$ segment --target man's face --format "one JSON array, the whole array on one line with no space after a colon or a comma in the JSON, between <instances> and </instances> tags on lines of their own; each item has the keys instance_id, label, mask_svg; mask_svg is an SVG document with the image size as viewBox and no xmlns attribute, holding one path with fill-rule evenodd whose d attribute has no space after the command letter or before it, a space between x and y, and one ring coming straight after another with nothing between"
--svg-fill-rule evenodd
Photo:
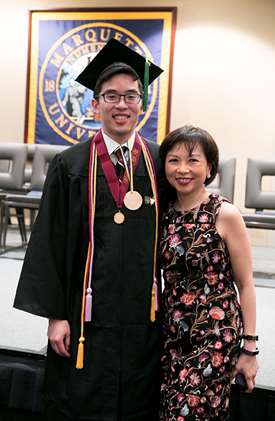
<instances>
[{"instance_id":1,"label":"man's face","mask_svg":"<svg viewBox=\"0 0 275 421\"><path fill-rule=\"evenodd\" d=\"M113 139L119 143L124 143L131 135L137 123L139 115L141 111L141 100L135 104L130 104L125 102L124 97L121 97L119 103L106 103L102 95L98 100L93 100L93 106L96 112L99 112L101 117L103 131ZM100 94L115 93L123 95L133 93L140 94L138 83L131 75L125 74L116 74L107 81L102 84L101 90Z\"/></svg>"}]
</instances>

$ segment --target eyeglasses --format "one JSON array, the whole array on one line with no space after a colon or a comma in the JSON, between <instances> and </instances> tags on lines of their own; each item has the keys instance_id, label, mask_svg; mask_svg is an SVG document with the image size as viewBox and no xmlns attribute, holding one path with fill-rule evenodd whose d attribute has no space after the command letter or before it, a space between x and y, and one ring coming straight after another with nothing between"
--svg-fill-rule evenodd
<instances>
[{"instance_id":1,"label":"eyeglasses","mask_svg":"<svg viewBox=\"0 0 275 421\"><path fill-rule=\"evenodd\" d=\"M101 95L106 103L119 103L122 96L124 98L124 102L128 104L136 104L140 102L142 96L140 94L134 93L121 94L115 93L104 93L106 94L101 94Z\"/></svg>"}]
</instances>

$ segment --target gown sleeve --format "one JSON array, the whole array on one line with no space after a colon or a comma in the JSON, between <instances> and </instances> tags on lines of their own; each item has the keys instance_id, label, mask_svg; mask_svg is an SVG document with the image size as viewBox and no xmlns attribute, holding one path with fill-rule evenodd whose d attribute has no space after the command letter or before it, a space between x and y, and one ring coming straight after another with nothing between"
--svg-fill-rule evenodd
<instances>
[{"instance_id":1,"label":"gown sleeve","mask_svg":"<svg viewBox=\"0 0 275 421\"><path fill-rule=\"evenodd\" d=\"M27 249L14 301L14 307L40 316L55 319L67 319L66 292L66 264L65 259L67 228L68 178L63 160L61 155L57 155L51 162L45 182L40 207L32 232Z\"/></svg>"}]
</instances>

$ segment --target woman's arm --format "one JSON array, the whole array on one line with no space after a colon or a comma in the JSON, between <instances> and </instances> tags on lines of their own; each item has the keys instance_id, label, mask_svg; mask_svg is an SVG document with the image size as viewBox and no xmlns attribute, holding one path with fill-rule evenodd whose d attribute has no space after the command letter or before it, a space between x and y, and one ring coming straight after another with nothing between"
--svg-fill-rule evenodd
<instances>
[{"instance_id":1,"label":"woman's arm","mask_svg":"<svg viewBox=\"0 0 275 421\"><path fill-rule=\"evenodd\" d=\"M239 292L240 302L244 325L244 335L256 336L256 298L253 275L251 250L246 228L242 217L239 211L234 205L224 202L221 207L219 215L216 224L217 230L226 243L228 249L237 287ZM258 367L257 358L241 354L236 367L236 372L241 372L245 375L249 390L252 390L255 383L255 378ZM256 351L256 342L244 340L244 348L250 351Z\"/></svg>"}]
</instances>

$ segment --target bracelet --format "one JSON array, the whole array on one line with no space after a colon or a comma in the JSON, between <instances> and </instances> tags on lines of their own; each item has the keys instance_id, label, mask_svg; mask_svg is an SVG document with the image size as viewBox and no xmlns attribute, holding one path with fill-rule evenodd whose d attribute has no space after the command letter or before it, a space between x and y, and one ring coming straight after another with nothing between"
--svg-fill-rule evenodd
<instances>
[{"instance_id":1,"label":"bracelet","mask_svg":"<svg viewBox=\"0 0 275 421\"><path fill-rule=\"evenodd\" d=\"M250 341L258 341L258 335L252 336L254 335L242 335L242 339L244 339Z\"/></svg>"},{"instance_id":2,"label":"bracelet","mask_svg":"<svg viewBox=\"0 0 275 421\"><path fill-rule=\"evenodd\" d=\"M255 356L259 354L259 351L257 347L255 351L250 351L243 347L240 350L240 352L245 354L246 355L251 356Z\"/></svg>"}]
</instances>

